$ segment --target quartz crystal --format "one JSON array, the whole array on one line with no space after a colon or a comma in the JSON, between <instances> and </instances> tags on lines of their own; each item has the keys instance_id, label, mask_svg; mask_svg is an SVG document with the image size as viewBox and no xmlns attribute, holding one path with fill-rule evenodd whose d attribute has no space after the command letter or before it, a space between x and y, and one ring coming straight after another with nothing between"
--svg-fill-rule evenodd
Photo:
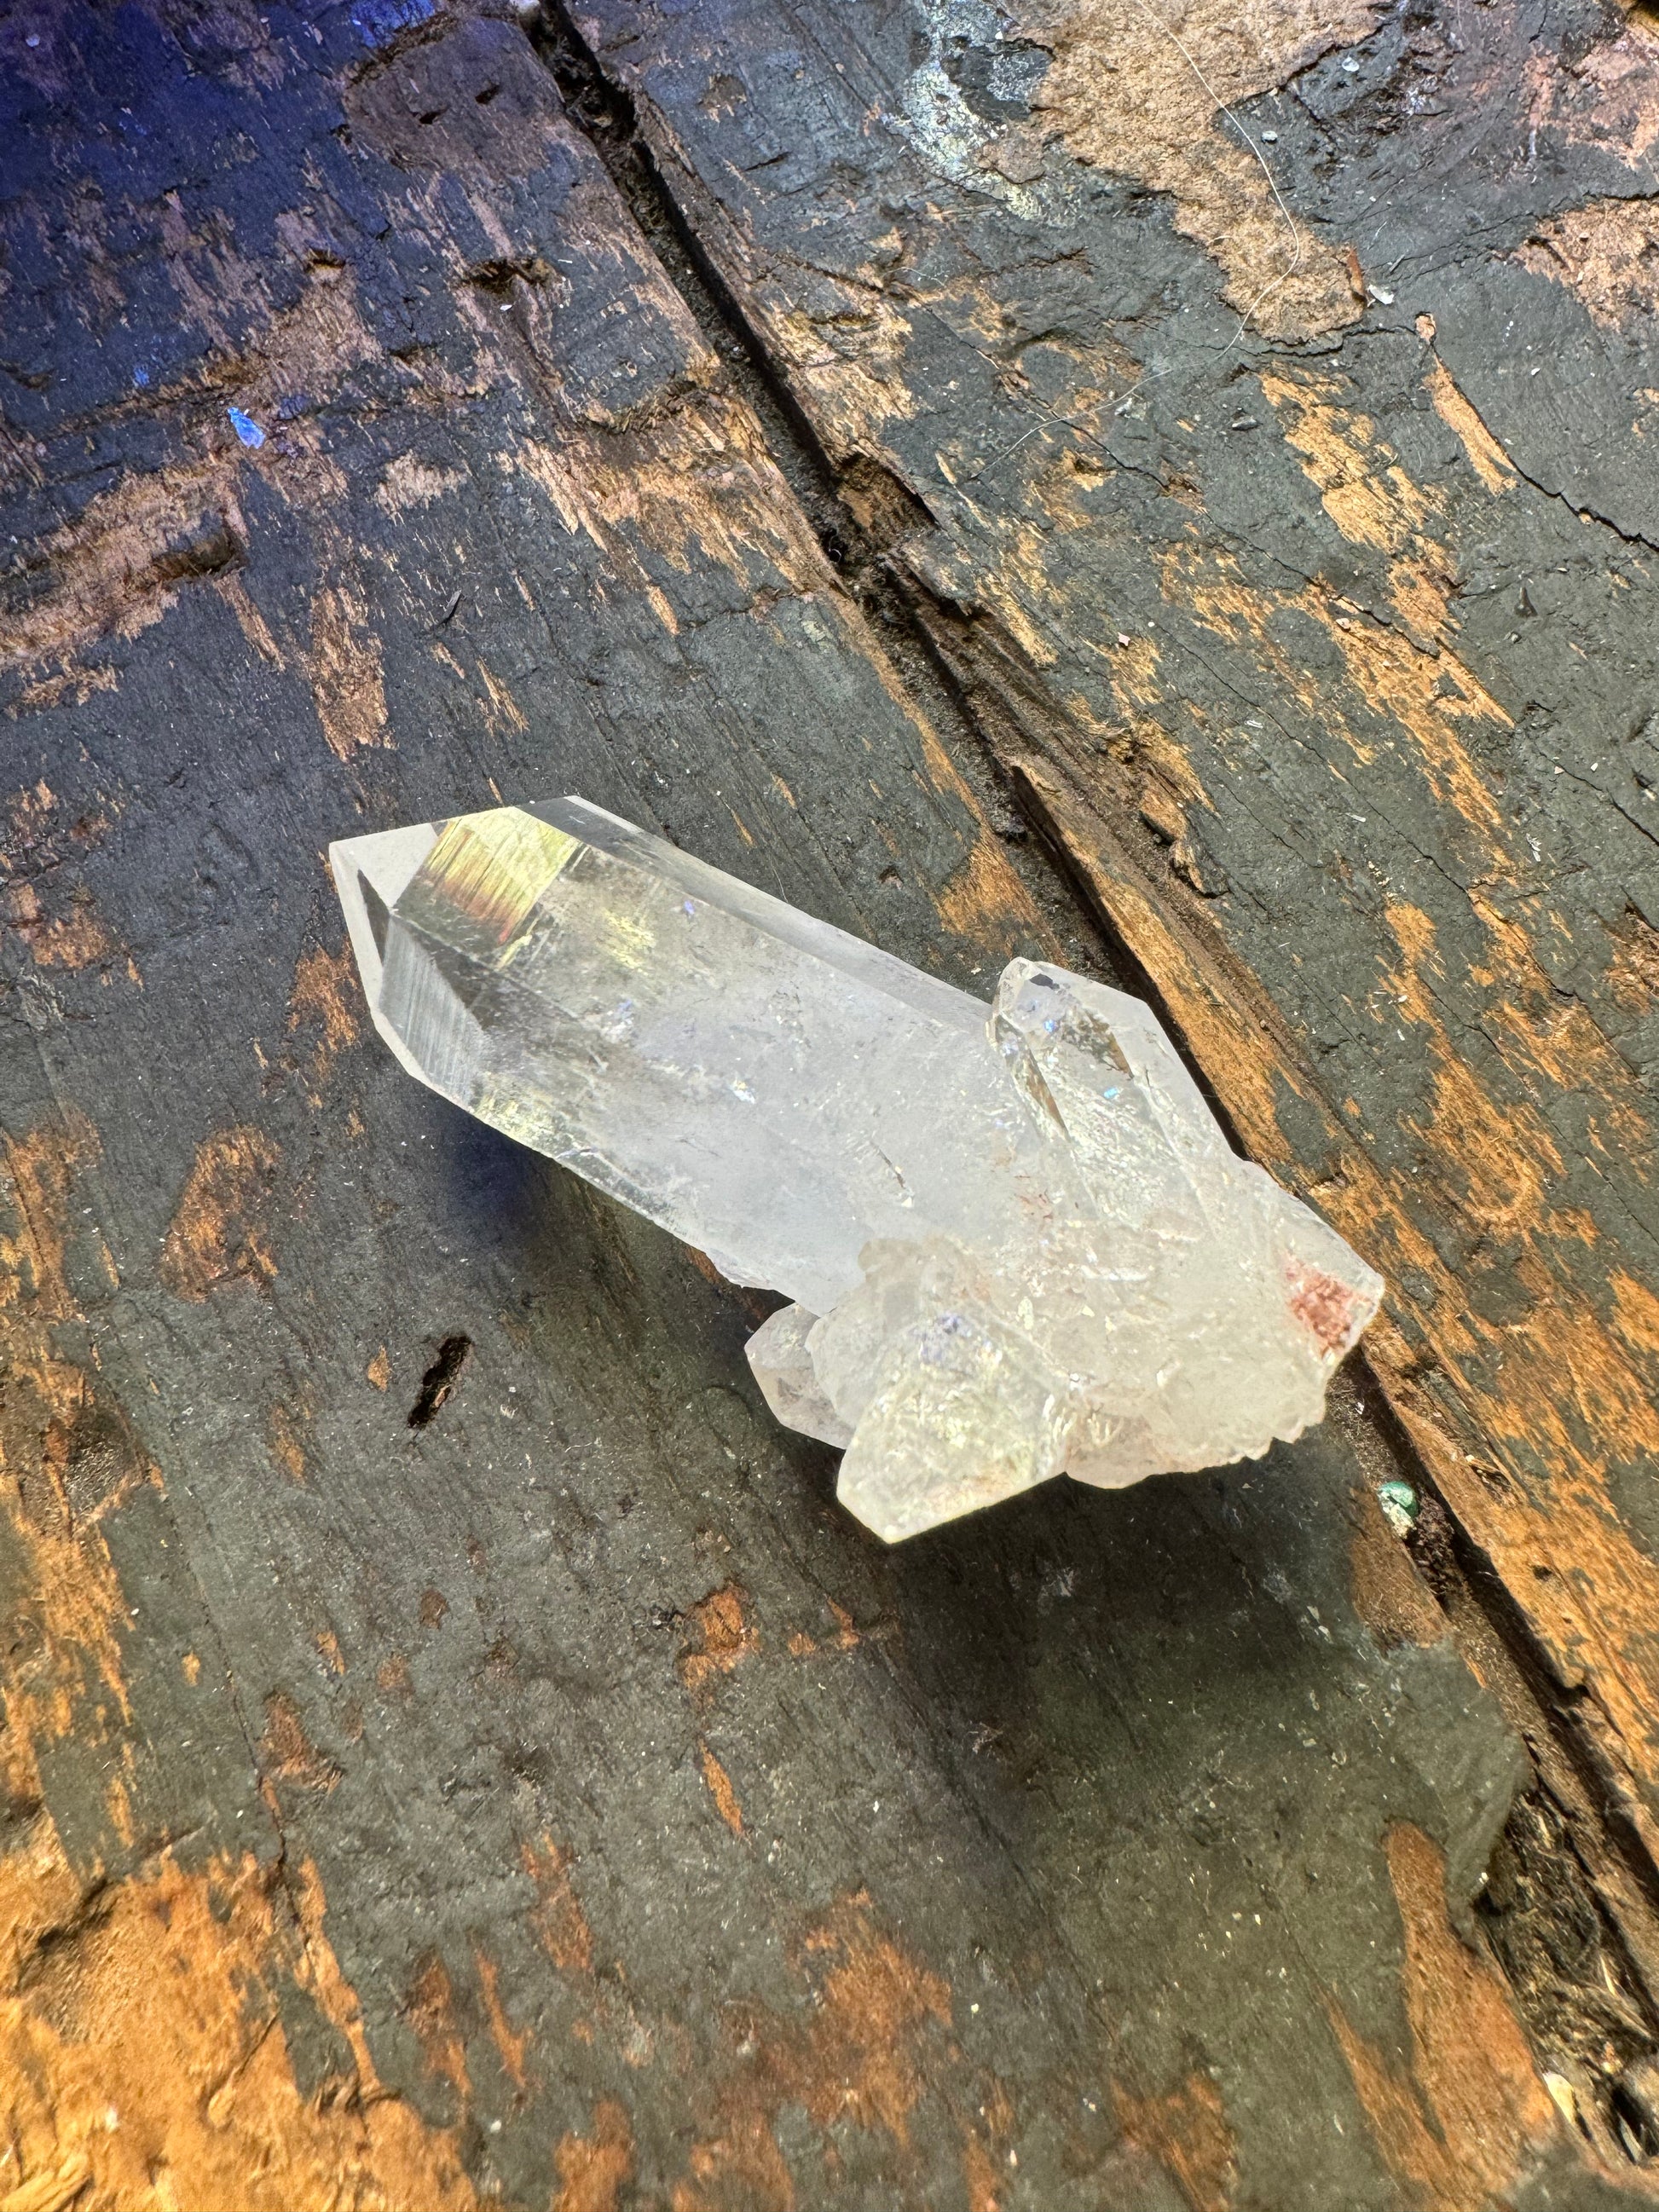
<instances>
[{"instance_id":1,"label":"quartz crystal","mask_svg":"<svg viewBox=\"0 0 1659 2212\"><path fill-rule=\"evenodd\" d=\"M747 1347L761 1389L781 1423L843 1449L838 1495L878 1535L893 1541L1064 1473L1104 1487L1259 1455L1321 1419L1327 1379L1375 1312L1382 1283L1319 1218L1232 1152L1191 1077L1144 1003L1043 961L1011 962L989 1006L574 797L340 842L331 859L375 1025L404 1067L447 1098L564 1165L702 1251L727 1279L785 1296Z\"/></svg>"}]
</instances>

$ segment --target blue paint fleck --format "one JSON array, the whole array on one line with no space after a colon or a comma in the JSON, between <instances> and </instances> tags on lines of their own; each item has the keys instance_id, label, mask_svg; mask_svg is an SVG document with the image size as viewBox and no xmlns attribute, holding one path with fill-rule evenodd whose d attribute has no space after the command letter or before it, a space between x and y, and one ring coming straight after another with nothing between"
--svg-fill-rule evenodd
<instances>
[{"instance_id":1,"label":"blue paint fleck","mask_svg":"<svg viewBox=\"0 0 1659 2212\"><path fill-rule=\"evenodd\" d=\"M696 908L693 901L688 898L683 902L683 911L686 915L694 917L696 913Z\"/></svg>"},{"instance_id":2,"label":"blue paint fleck","mask_svg":"<svg viewBox=\"0 0 1659 2212\"><path fill-rule=\"evenodd\" d=\"M132 371L132 381L135 386L143 389L149 387L150 380L149 372L141 366L135 366Z\"/></svg>"},{"instance_id":3,"label":"blue paint fleck","mask_svg":"<svg viewBox=\"0 0 1659 2212\"><path fill-rule=\"evenodd\" d=\"M372 47L383 44L399 31L429 20L436 11L435 0L361 0L351 14L352 24L366 44Z\"/></svg>"},{"instance_id":4,"label":"blue paint fleck","mask_svg":"<svg viewBox=\"0 0 1659 2212\"><path fill-rule=\"evenodd\" d=\"M265 441L265 434L250 416L238 407L231 406L227 409L228 416L240 442L246 447L255 449L262 447Z\"/></svg>"}]
</instances>

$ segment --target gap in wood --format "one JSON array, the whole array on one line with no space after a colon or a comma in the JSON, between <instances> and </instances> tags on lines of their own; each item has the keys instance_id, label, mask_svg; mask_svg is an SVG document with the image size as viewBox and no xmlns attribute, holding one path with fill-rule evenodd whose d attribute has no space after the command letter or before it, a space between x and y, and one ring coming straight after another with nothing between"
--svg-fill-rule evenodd
<instances>
[{"instance_id":1,"label":"gap in wood","mask_svg":"<svg viewBox=\"0 0 1659 2212\"><path fill-rule=\"evenodd\" d=\"M462 1333L447 1335L441 1343L434 1360L423 1374L416 1399L406 1419L411 1430L422 1430L429 1425L453 1392L472 1349L472 1340Z\"/></svg>"},{"instance_id":2,"label":"gap in wood","mask_svg":"<svg viewBox=\"0 0 1659 2212\"><path fill-rule=\"evenodd\" d=\"M1407 1480L1427 1504L1428 1528L1411 1548L1470 1670L1494 1693L1531 1759L1535 1780L1517 1796L1474 1905L1474 1928L1505 1977L1540 2066L1571 2085L1583 2135L1604 2154L1643 2164L1659 2154L1659 1872L1620 1806L1615 1787L1499 1577L1451 1514L1362 1358L1350 1364L1348 1431L1367 1470ZM1076 967L1103 974L1151 1003L1235 1146L1237 1133L1155 988L1028 806L1002 756L1043 749L1022 717L1052 721L1054 710L1005 669L982 665L995 647L963 609L939 604L896 554L902 538L932 521L923 504L878 462L861 455L838 470L660 173L625 87L609 79L560 0L544 0L526 25L531 40L702 333L760 422L771 454L843 585L875 629L907 689L937 730ZM1154 835L1137 817L1122 826L1137 845Z\"/></svg>"},{"instance_id":3,"label":"gap in wood","mask_svg":"<svg viewBox=\"0 0 1659 2212\"><path fill-rule=\"evenodd\" d=\"M1006 770L973 721L916 615L912 598L889 559L900 536L933 525L927 507L876 460L859 454L842 470L831 460L665 184L641 135L628 91L608 80L563 6L546 1L526 22L531 41L558 85L568 117L586 136L672 283L763 428L769 451L845 590L867 621L921 718L933 727L1055 938L1054 946L1030 948L1121 985L1109 945L1030 828ZM867 525L847 501L848 492L876 526Z\"/></svg>"}]
</instances>

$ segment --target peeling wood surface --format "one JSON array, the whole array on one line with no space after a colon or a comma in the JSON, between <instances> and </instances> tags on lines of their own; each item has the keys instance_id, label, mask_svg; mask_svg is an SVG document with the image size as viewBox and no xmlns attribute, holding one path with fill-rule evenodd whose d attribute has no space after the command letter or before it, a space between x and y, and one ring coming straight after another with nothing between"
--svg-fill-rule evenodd
<instances>
[{"instance_id":1,"label":"peeling wood surface","mask_svg":"<svg viewBox=\"0 0 1659 2212\"><path fill-rule=\"evenodd\" d=\"M1190 11L1206 78L1276 141L1310 253L1251 337L1221 351L1273 268L1271 197L1158 39L1092 12L771 15L761 5L584 20L695 240L836 475L830 495L639 194L599 78L511 16L381 0L310 12L155 4L9 18L0 181L0 2207L939 2207L970 2212L1227 2212L1640 2203L1659 1937L1641 1848L1656 1811L1643 1466L1656 1336L1644 1226L1656 908L1644 862L1649 513L1639 441L1609 466L1650 313L1638 184L1654 125L1643 19L1268 12L1249 46ZM832 1455L775 1429L740 1358L756 1312L684 1249L422 1093L373 1042L320 859L333 835L573 788L963 984L1041 947L1154 988L1249 1148L1311 1194L1391 1278L1376 1376L1438 1487L1408 1548L1380 1516L1378 1481L1422 1476L1363 1373L1320 1432L1260 1465L1109 1496L1060 1486L888 1553L834 1507ZM871 554L882 551L957 693L893 630Z\"/></svg>"},{"instance_id":2,"label":"peeling wood surface","mask_svg":"<svg viewBox=\"0 0 1659 2212\"><path fill-rule=\"evenodd\" d=\"M1659 489L1654 472L1649 149L1659 131L1659 40L1643 10L1492 5L1472 12L1188 9L1178 40L1155 16L1062 1L975 16L868 9L825 18L726 0L695 12L586 7L583 28L634 100L664 176L833 464L878 465L927 515L892 547L939 652L1120 941L1159 994L1255 1155L1319 1200L1393 1287L1370 1356L1395 1408L1595 1734L1597 1752L1651 1850L1659 1809L1652 1457L1659 1443L1652 1082L1659 1016L1659 677L1651 652ZM1283 216L1240 132L1278 174ZM1277 216L1278 265L1256 232ZM1273 283L1250 331L1237 318Z\"/></svg>"},{"instance_id":3,"label":"peeling wood surface","mask_svg":"<svg viewBox=\"0 0 1659 2212\"><path fill-rule=\"evenodd\" d=\"M1570 5L1354 10L1101 9L1076 0L957 12L911 10L703 8L582 8L582 33L636 112L662 176L832 465L890 476L910 519L888 551L981 726L1120 945L1161 999L1254 1153L1320 1202L1392 1285L1370 1362L1460 1524L1498 1574L1650 1853L1659 1806L1652 1468L1659 1376L1652 1086L1659 1010L1659 674L1651 649L1659 501L1653 466L1651 146L1659 132L1659 40L1647 11Z\"/></svg>"}]
</instances>

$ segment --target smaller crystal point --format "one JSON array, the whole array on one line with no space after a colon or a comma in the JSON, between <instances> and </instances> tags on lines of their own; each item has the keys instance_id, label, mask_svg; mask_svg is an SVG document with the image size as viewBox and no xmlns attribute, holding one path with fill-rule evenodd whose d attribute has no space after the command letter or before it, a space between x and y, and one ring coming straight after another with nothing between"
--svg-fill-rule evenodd
<instances>
[{"instance_id":1,"label":"smaller crystal point","mask_svg":"<svg viewBox=\"0 0 1659 2212\"><path fill-rule=\"evenodd\" d=\"M755 1333L747 1353L766 1400L781 1423L844 1449L838 1495L878 1535L894 1541L1065 1473L1105 1487L1259 1455L1321 1419L1328 1377L1375 1313L1382 1283L1318 1217L1231 1150L1202 1096L1145 1004L1045 962L1012 962L991 1007L571 798L340 842L331 856L374 1022L404 1066L448 1098L561 1162L706 1253L731 1280L776 1289L791 1301Z\"/></svg>"},{"instance_id":2,"label":"smaller crystal point","mask_svg":"<svg viewBox=\"0 0 1659 2212\"><path fill-rule=\"evenodd\" d=\"M851 1443L853 1431L839 1416L816 1376L808 1341L818 1317L792 1304L779 1310L747 1340L746 1357L769 1407L782 1425L841 1449Z\"/></svg>"}]
</instances>

